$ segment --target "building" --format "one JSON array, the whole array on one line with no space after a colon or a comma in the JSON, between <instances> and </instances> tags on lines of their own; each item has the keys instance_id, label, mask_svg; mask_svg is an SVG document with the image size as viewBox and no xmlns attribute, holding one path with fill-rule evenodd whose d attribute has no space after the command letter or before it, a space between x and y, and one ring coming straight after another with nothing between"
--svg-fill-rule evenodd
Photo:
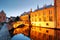
<instances>
[{"instance_id":1,"label":"building","mask_svg":"<svg viewBox=\"0 0 60 40\"><path fill-rule=\"evenodd\" d=\"M54 16L55 14L54 6L51 5L45 6L43 8L41 8L34 11L34 12L31 12L30 16L31 17L30 20L31 20L31 24L33 27L31 28L31 37L32 37L32 39L36 40L35 39L38 40L39 39L40 40L41 39L41 40L46 40L49 39L48 37L51 36L53 39L50 40L53 40L54 39L54 30L52 28L55 28L55 20L54 19L55 19L55 16ZM50 32L52 32L50 33ZM38 36L40 36L38 37ZM36 34L36 35L35 35ZM34 35L34 36L33 35ZM33 37L32 36L33 36ZM35 38L36 37L36 38ZM44 38L43 38L44 37Z\"/></svg>"},{"instance_id":2,"label":"building","mask_svg":"<svg viewBox=\"0 0 60 40\"><path fill-rule=\"evenodd\" d=\"M54 28L54 12L55 14L54 10L54 6L50 5L46 6L43 6L45 7L38 9L33 12L31 12L30 16L31 14L31 22L32 26L36 26L49 27Z\"/></svg>"},{"instance_id":3,"label":"building","mask_svg":"<svg viewBox=\"0 0 60 40\"><path fill-rule=\"evenodd\" d=\"M59 17L60 13L60 10L59 12L60 8L60 0L55 0L55 12L56 16L55 14L56 18L56 25L57 23L56 28L60 28L60 15Z\"/></svg>"},{"instance_id":4,"label":"building","mask_svg":"<svg viewBox=\"0 0 60 40\"><path fill-rule=\"evenodd\" d=\"M21 20L24 21L29 21L29 13L28 12L24 12L20 17Z\"/></svg>"},{"instance_id":5,"label":"building","mask_svg":"<svg viewBox=\"0 0 60 40\"><path fill-rule=\"evenodd\" d=\"M0 13L0 22L5 22L6 20L6 15L4 11L2 10Z\"/></svg>"},{"instance_id":6,"label":"building","mask_svg":"<svg viewBox=\"0 0 60 40\"><path fill-rule=\"evenodd\" d=\"M21 22L22 20L25 25L26 23L28 27L29 26L29 22L30 18L29 20L29 15L31 11L27 12L24 12L23 15L20 16Z\"/></svg>"},{"instance_id":7,"label":"building","mask_svg":"<svg viewBox=\"0 0 60 40\"><path fill-rule=\"evenodd\" d=\"M31 24L33 27L31 29L30 35L31 33L30 37L34 40L60 40L60 15L59 17L60 13L60 10L59 12L60 8L60 0L54 0L54 5L50 5L46 6L46 5L42 8L38 8L37 6L37 10L34 11L30 13L30 18Z\"/></svg>"},{"instance_id":8,"label":"building","mask_svg":"<svg viewBox=\"0 0 60 40\"><path fill-rule=\"evenodd\" d=\"M27 26L29 26L29 14L24 12L19 18L19 21L15 22L13 25L14 28L16 28L20 25L23 24Z\"/></svg>"},{"instance_id":9,"label":"building","mask_svg":"<svg viewBox=\"0 0 60 40\"><path fill-rule=\"evenodd\" d=\"M22 33L27 36L30 34L28 34L29 32L29 12L24 12L19 18L20 20L16 22L13 23L13 28L15 28L13 34L18 34ZM22 23L24 26L21 27ZM19 28L18 29L18 27L19 27Z\"/></svg>"}]
</instances>

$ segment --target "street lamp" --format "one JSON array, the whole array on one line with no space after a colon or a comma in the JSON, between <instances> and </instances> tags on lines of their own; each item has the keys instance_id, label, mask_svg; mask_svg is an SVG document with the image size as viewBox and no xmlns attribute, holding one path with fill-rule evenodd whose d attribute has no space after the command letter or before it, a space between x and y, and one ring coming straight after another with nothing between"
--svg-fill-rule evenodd
<instances>
[{"instance_id":1,"label":"street lamp","mask_svg":"<svg viewBox=\"0 0 60 40\"><path fill-rule=\"evenodd\" d=\"M30 37L31 27L32 27L30 18L31 18L29 13L29 36L27 37ZM32 12L31 10L30 13Z\"/></svg>"}]
</instances>

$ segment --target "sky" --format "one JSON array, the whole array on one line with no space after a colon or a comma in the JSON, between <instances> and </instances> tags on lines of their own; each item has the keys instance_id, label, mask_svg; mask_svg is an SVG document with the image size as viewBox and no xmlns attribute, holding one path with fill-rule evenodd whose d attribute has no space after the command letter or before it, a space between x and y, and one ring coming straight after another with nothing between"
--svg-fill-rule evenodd
<instances>
[{"instance_id":1,"label":"sky","mask_svg":"<svg viewBox=\"0 0 60 40\"><path fill-rule=\"evenodd\" d=\"M22 13L30 11L31 7L33 11L38 8L37 7L38 4L40 8L44 6L42 5L46 5L44 4L48 5L52 4L53 6L54 2L53 0L0 0L0 11L3 10L5 11L3 12L5 12L7 17L14 16L20 16Z\"/></svg>"}]
</instances>

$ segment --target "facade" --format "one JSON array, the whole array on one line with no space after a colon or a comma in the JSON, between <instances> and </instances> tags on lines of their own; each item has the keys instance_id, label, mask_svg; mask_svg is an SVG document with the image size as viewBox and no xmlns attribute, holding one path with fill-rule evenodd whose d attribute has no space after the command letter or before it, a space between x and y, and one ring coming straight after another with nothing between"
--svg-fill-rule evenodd
<instances>
[{"instance_id":1,"label":"facade","mask_svg":"<svg viewBox=\"0 0 60 40\"><path fill-rule=\"evenodd\" d=\"M31 30L30 34L32 35L30 35L31 39L36 40L60 40L60 15L59 17L60 13L60 0L54 0L54 5L53 6L51 5L45 6L42 8L36 10L30 13L30 19L32 27Z\"/></svg>"},{"instance_id":2,"label":"facade","mask_svg":"<svg viewBox=\"0 0 60 40\"><path fill-rule=\"evenodd\" d=\"M44 7L41 9L37 9L37 10L33 12L32 11L30 15L31 17L30 21L31 20L32 27L33 26L40 26L45 27L54 28L54 20L55 22L54 17L54 12L55 14L54 10L54 6L50 5L46 7Z\"/></svg>"},{"instance_id":3,"label":"facade","mask_svg":"<svg viewBox=\"0 0 60 40\"><path fill-rule=\"evenodd\" d=\"M5 22L6 20L6 15L3 10L0 12L0 22Z\"/></svg>"},{"instance_id":4,"label":"facade","mask_svg":"<svg viewBox=\"0 0 60 40\"><path fill-rule=\"evenodd\" d=\"M54 6L50 5L46 6L43 7L43 8L35 10L34 12L31 12L30 17L32 27L31 30L31 35L30 35L33 40L50 40L48 39L54 40L55 33L54 35L55 31L54 29L55 27L55 12L54 8L55 10ZM50 34L50 32L51 32L51 33ZM35 34L36 34L36 35L35 36ZM50 37L51 37L51 38L50 39Z\"/></svg>"},{"instance_id":5,"label":"facade","mask_svg":"<svg viewBox=\"0 0 60 40\"><path fill-rule=\"evenodd\" d=\"M21 14L20 19L23 21L29 21L29 14L27 13L22 15Z\"/></svg>"},{"instance_id":6,"label":"facade","mask_svg":"<svg viewBox=\"0 0 60 40\"><path fill-rule=\"evenodd\" d=\"M29 26L29 17L30 11L28 12L24 12L24 14L20 16L21 21L23 21L23 25L24 24L28 26Z\"/></svg>"}]
</instances>

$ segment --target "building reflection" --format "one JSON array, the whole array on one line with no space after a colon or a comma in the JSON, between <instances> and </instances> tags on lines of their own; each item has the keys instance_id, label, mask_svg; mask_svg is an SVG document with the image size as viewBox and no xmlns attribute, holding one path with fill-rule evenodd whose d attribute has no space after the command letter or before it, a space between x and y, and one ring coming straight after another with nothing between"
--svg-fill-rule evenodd
<instances>
[{"instance_id":1,"label":"building reflection","mask_svg":"<svg viewBox=\"0 0 60 40\"><path fill-rule=\"evenodd\" d=\"M31 33L30 31L31 35L30 34L31 39L36 40L54 40L54 32L55 30L54 29L50 29L46 28L36 27L35 26L31 28Z\"/></svg>"}]
</instances>

